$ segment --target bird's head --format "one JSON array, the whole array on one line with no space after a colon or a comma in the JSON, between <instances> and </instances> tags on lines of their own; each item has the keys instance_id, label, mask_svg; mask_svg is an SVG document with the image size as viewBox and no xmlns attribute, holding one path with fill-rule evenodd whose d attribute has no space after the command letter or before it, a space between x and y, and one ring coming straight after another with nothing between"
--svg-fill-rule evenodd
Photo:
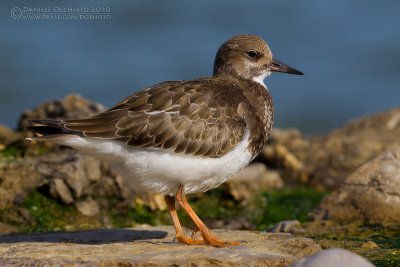
<instances>
[{"instance_id":1,"label":"bird's head","mask_svg":"<svg viewBox=\"0 0 400 267\"><path fill-rule=\"evenodd\" d=\"M303 75L303 73L279 61L273 57L270 49L266 42L260 37L253 35L238 35L231 38L221 45L216 55L214 63L214 76L223 75L232 75L244 79L253 80L259 83L263 84L263 80L273 72L280 72L299 75Z\"/></svg>"}]
</instances>

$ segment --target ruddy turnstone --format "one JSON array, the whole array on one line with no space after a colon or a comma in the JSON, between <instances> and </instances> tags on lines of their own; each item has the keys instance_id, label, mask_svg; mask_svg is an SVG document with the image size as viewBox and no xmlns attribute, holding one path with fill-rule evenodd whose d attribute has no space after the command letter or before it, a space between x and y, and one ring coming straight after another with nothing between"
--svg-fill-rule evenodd
<instances>
[{"instance_id":1,"label":"ruddy turnstone","mask_svg":"<svg viewBox=\"0 0 400 267\"><path fill-rule=\"evenodd\" d=\"M28 128L42 135L30 139L53 142L71 147L109 162L114 168L125 176L128 182L135 190L163 194L176 231L177 240L186 244L206 244L218 247L240 245L234 241L224 241L219 238L200 220L187 201L185 194L207 191L221 184L244 167L260 152L271 133L274 116L274 110L271 96L263 80L273 72L281 72L302 75L303 73L284 64L274 58L266 42L260 37L253 35L237 35L228 40L218 49L215 59L212 77L207 77L194 80L162 82L130 96L111 108L93 117L74 120L35 120L36 125ZM201 235L202 239L195 239L184 234L175 208L176 200L193 221Z\"/></svg>"}]
</instances>

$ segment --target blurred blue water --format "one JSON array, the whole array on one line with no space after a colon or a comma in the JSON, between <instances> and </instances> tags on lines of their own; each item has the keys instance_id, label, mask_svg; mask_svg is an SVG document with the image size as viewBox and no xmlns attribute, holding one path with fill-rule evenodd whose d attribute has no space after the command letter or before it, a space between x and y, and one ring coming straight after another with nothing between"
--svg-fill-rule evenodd
<instances>
[{"instance_id":1,"label":"blurred blue water","mask_svg":"<svg viewBox=\"0 0 400 267\"><path fill-rule=\"evenodd\" d=\"M110 106L135 91L164 80L189 79L210 75L216 50L221 43L233 35L241 33L258 34L267 40L276 58L304 72L304 77L280 74L274 74L265 81L274 96L276 108L276 125L282 127L297 127L309 134L322 133L339 126L354 117L383 110L400 105L399 75L400 65L400 1L390 0L382 2L368 0L308 1L304 0L290 1L154 1L9 1L0 1L0 122L13 128L21 111L32 107L43 101L62 97L71 92L78 92L88 98ZM104 20L34 20L12 19L9 13L13 7L82 7L87 6L110 7L112 19Z\"/></svg>"}]
</instances>

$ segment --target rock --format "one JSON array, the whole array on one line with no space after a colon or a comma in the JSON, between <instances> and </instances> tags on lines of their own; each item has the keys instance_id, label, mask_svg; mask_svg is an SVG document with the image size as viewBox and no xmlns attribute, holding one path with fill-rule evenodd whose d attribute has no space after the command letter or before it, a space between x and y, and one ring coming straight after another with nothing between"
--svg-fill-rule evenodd
<instances>
[{"instance_id":1,"label":"rock","mask_svg":"<svg viewBox=\"0 0 400 267\"><path fill-rule=\"evenodd\" d=\"M189 246L173 242L174 234L173 227L167 225L163 227L144 227L129 229L97 230L77 232L24 235L8 235L0 237L0 265L5 266L25 264L31 266L50 266L54 265L63 266L286 266L306 256L314 254L321 250L320 246L310 239L297 237L287 234L275 234L245 231L233 231L219 230L215 232L226 240L242 240L246 242L241 246L228 248L217 248L206 246Z\"/></svg>"},{"instance_id":2,"label":"rock","mask_svg":"<svg viewBox=\"0 0 400 267\"><path fill-rule=\"evenodd\" d=\"M327 136L316 140L313 144L314 149L310 153L315 153L315 156L310 155L309 160L313 162L314 166L313 170L314 176L313 183L323 185L327 188L338 188L347 176L357 168L368 161L376 157L382 153L400 145L400 123L397 122L400 115L400 109L398 108L353 120L342 128L334 131Z\"/></svg>"},{"instance_id":3,"label":"rock","mask_svg":"<svg viewBox=\"0 0 400 267\"><path fill-rule=\"evenodd\" d=\"M8 145L16 141L20 138L20 134L15 132L6 126L0 124L0 151L2 150Z\"/></svg>"},{"instance_id":4,"label":"rock","mask_svg":"<svg viewBox=\"0 0 400 267\"><path fill-rule=\"evenodd\" d=\"M305 154L308 150L311 142L301 134L298 130L292 129L274 129L270 140L263 150L262 155L266 161L267 165L278 169L281 173L282 177L289 177L293 180L303 183L307 182L309 174L303 161L305 156ZM293 150L296 154L292 153Z\"/></svg>"},{"instance_id":5,"label":"rock","mask_svg":"<svg viewBox=\"0 0 400 267\"><path fill-rule=\"evenodd\" d=\"M84 157L83 160L85 161L83 166L84 168L84 172L87 176L87 178L89 182L98 182L100 181L103 174L102 175L102 170L101 161L98 160L92 157L88 156L89 157Z\"/></svg>"},{"instance_id":6,"label":"rock","mask_svg":"<svg viewBox=\"0 0 400 267\"><path fill-rule=\"evenodd\" d=\"M19 231L19 229L15 226L0 222L0 234L5 234L18 233Z\"/></svg>"},{"instance_id":7,"label":"rock","mask_svg":"<svg viewBox=\"0 0 400 267\"><path fill-rule=\"evenodd\" d=\"M113 172L108 165L92 157L82 154L77 151L70 149L63 149L44 154L37 158L37 171L48 181L50 194L55 198L59 199L66 204L70 204L81 199L85 199L86 197L101 198L105 199L115 197L121 199L125 198L121 195L121 191L116 181L119 175ZM119 181L121 187L123 182ZM129 194L125 193L126 197Z\"/></svg>"},{"instance_id":8,"label":"rock","mask_svg":"<svg viewBox=\"0 0 400 267\"><path fill-rule=\"evenodd\" d=\"M97 216L95 215L99 214L100 208L98 203L94 200L90 198L89 199L83 200L76 203L75 205L77 209L82 215L89 216Z\"/></svg>"},{"instance_id":9,"label":"rock","mask_svg":"<svg viewBox=\"0 0 400 267\"><path fill-rule=\"evenodd\" d=\"M302 259L298 262L290 266L293 267L322 267L320 266L329 267L374 267L374 265L365 259L358 255L352 252L342 249L336 248L324 250L316 254Z\"/></svg>"},{"instance_id":10,"label":"rock","mask_svg":"<svg viewBox=\"0 0 400 267\"><path fill-rule=\"evenodd\" d=\"M363 248L370 249L378 249L379 247L375 242L371 241L368 241L364 243L360 246Z\"/></svg>"},{"instance_id":11,"label":"rock","mask_svg":"<svg viewBox=\"0 0 400 267\"><path fill-rule=\"evenodd\" d=\"M151 194L143 192L139 192L139 196L141 196L135 199L136 203L141 206L147 206L152 210L166 210L166 204L164 200L164 195L160 194Z\"/></svg>"},{"instance_id":12,"label":"rock","mask_svg":"<svg viewBox=\"0 0 400 267\"><path fill-rule=\"evenodd\" d=\"M360 220L366 223L373 224L400 224L400 147L383 154L375 159L370 161L359 168L348 177L342 187L338 190L324 198L320 205L313 211L312 216L315 220L328 219L343 221L349 221Z\"/></svg>"},{"instance_id":13,"label":"rock","mask_svg":"<svg viewBox=\"0 0 400 267\"><path fill-rule=\"evenodd\" d=\"M396 108L387 111L367 116L351 121L343 127L335 130L325 136L315 137L309 138L304 136L296 130L285 130L275 129L272 134L271 138L264 151L263 156L268 166L275 167L279 169L283 177L289 177L293 180L312 185L318 189L327 190L338 189L342 184L347 176L360 166L384 152L390 151L393 147L400 146L400 108Z\"/></svg>"},{"instance_id":14,"label":"rock","mask_svg":"<svg viewBox=\"0 0 400 267\"><path fill-rule=\"evenodd\" d=\"M13 204L18 205L22 204L26 196L38 189L40 187L41 193L47 193L54 198L66 204L71 204L75 202L89 197L102 200L102 207L107 209L114 205L116 200L121 201L133 200L134 192L127 185L123 178L111 170L108 164L102 162L92 157L80 153L74 150L65 148L66 149L56 149L46 153L36 156L31 155L14 159L11 161L0 161L0 208L4 209L12 206ZM158 200L156 208L160 207ZM142 204L147 206L147 201Z\"/></svg>"},{"instance_id":15,"label":"rock","mask_svg":"<svg viewBox=\"0 0 400 267\"><path fill-rule=\"evenodd\" d=\"M293 233L293 231L294 229L297 233L301 227L301 223L297 220L285 220L287 221L282 221L276 224L272 227L269 229L267 229L267 232L280 233Z\"/></svg>"},{"instance_id":16,"label":"rock","mask_svg":"<svg viewBox=\"0 0 400 267\"><path fill-rule=\"evenodd\" d=\"M88 100L77 94L71 94L66 96L61 100L57 100L46 102L33 109L24 112L21 116L18 123L18 129L22 130L31 125L30 120L35 119L76 119L83 118L95 115L106 109L103 105Z\"/></svg>"},{"instance_id":17,"label":"rock","mask_svg":"<svg viewBox=\"0 0 400 267\"><path fill-rule=\"evenodd\" d=\"M247 218L243 217L236 217L234 218L214 219L205 219L204 221L206 225L212 228L218 229L235 230L253 230L255 229L255 225Z\"/></svg>"},{"instance_id":18,"label":"rock","mask_svg":"<svg viewBox=\"0 0 400 267\"><path fill-rule=\"evenodd\" d=\"M38 167L39 172L47 178L50 182L50 191L54 197L59 197L65 204L71 204L73 200L83 196L83 190L89 186L90 182L88 178L89 175L85 172L86 168L86 155L81 154L69 149L64 149L66 150L46 154L39 158ZM94 168L93 172L97 172Z\"/></svg>"},{"instance_id":19,"label":"rock","mask_svg":"<svg viewBox=\"0 0 400 267\"><path fill-rule=\"evenodd\" d=\"M253 163L248 166L229 179L226 185L228 188L229 194L237 201L244 202L246 203L254 197L257 193L269 190L283 187L283 182L278 172L274 171L268 170L264 164L260 163Z\"/></svg>"},{"instance_id":20,"label":"rock","mask_svg":"<svg viewBox=\"0 0 400 267\"><path fill-rule=\"evenodd\" d=\"M18 214L23 220L25 222L27 222L32 225L36 223L36 221L34 217L31 214L28 209L21 207L17 207L15 210Z\"/></svg>"},{"instance_id":21,"label":"rock","mask_svg":"<svg viewBox=\"0 0 400 267\"><path fill-rule=\"evenodd\" d=\"M67 203L65 204L70 204L74 202L74 200L72 196L72 194L68 187L65 183L63 179L55 178L50 180L50 193L53 198L60 198L62 202Z\"/></svg>"},{"instance_id":22,"label":"rock","mask_svg":"<svg viewBox=\"0 0 400 267\"><path fill-rule=\"evenodd\" d=\"M127 185L125 178L119 175L117 175L115 179L115 182L118 188L119 192L119 193L122 199L130 199L132 196L132 189L128 186Z\"/></svg>"},{"instance_id":23,"label":"rock","mask_svg":"<svg viewBox=\"0 0 400 267\"><path fill-rule=\"evenodd\" d=\"M43 181L43 177L36 172L36 159L28 157L20 160L20 158L10 161L0 161L0 208L3 209L10 207L15 203L22 202L25 197L29 194L37 189L41 185Z\"/></svg>"}]
</instances>

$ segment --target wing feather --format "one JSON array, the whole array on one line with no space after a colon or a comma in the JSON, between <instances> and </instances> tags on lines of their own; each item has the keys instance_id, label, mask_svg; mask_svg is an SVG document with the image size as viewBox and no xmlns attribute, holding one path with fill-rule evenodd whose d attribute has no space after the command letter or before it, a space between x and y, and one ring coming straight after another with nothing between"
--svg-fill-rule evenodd
<instances>
[{"instance_id":1,"label":"wing feather","mask_svg":"<svg viewBox=\"0 0 400 267\"><path fill-rule=\"evenodd\" d=\"M159 149L167 149L179 153L201 156L220 157L237 145L243 138L246 127L245 119L239 114L239 106L245 99L240 89L233 83L218 83L214 80L208 79L203 79L199 81L177 81L165 82L128 97L112 108L96 116L87 119L63 121L63 126L67 129L80 132L85 136L96 138L102 138L120 140L133 147L149 147Z\"/></svg>"}]
</instances>

